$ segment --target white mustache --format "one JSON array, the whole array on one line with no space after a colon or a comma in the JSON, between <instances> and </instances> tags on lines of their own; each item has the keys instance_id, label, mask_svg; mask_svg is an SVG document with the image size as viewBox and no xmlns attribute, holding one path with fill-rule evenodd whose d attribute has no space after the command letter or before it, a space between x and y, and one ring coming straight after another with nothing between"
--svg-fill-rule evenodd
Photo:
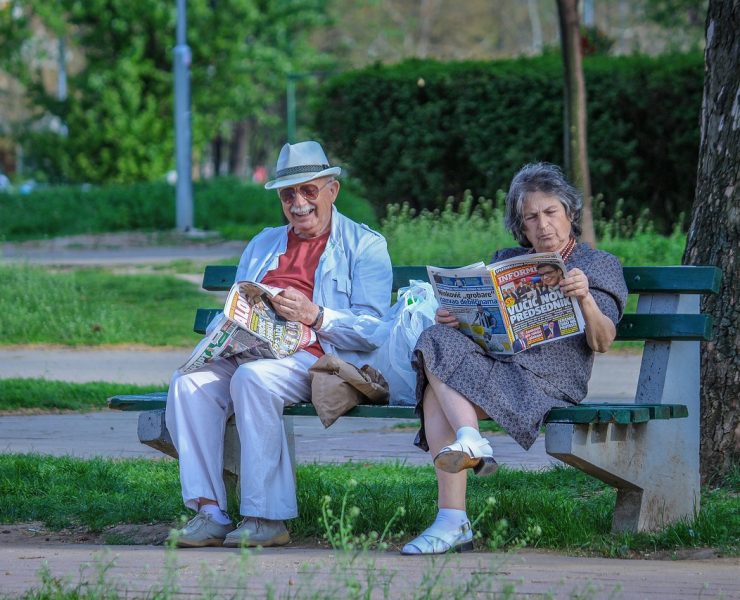
<instances>
[{"instance_id":1,"label":"white mustache","mask_svg":"<svg viewBox=\"0 0 740 600\"><path fill-rule=\"evenodd\" d=\"M303 216L313 211L315 209L312 207L307 207L301 208L291 207L290 210L291 214L294 214L298 216Z\"/></svg>"}]
</instances>

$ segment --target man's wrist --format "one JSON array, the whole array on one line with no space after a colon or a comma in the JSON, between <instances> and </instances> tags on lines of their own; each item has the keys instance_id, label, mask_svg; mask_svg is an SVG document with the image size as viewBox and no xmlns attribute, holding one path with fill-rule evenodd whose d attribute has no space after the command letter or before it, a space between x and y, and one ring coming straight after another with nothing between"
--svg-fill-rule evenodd
<instances>
[{"instance_id":1,"label":"man's wrist","mask_svg":"<svg viewBox=\"0 0 740 600\"><path fill-rule=\"evenodd\" d=\"M315 331L318 331L320 328L323 320L324 310L323 306L319 305L317 315L315 320L308 326Z\"/></svg>"}]
</instances>

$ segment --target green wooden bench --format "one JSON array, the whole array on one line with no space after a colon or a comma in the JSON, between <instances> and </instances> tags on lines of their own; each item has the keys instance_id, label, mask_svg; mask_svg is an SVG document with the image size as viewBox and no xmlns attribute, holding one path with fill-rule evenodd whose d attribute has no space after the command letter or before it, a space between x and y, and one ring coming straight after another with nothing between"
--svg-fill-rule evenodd
<instances>
[{"instance_id":1,"label":"green wooden bench","mask_svg":"<svg viewBox=\"0 0 740 600\"><path fill-rule=\"evenodd\" d=\"M624 267L624 273L630 293L639 294L637 313L625 315L618 327L617 340L645 340L636 397L633 403L588 404L551 410L546 419L545 445L549 454L604 481L618 489L612 527L613 531L638 531L655 529L680 519L692 519L699 506L699 342L711 339L712 320L699 312L700 294L716 293L719 289L720 270L713 267L671 266L667 267ZM165 425L166 392L109 397L110 409L140 411L138 432L140 441L173 457L177 455ZM346 417L415 418L413 407L360 405L347 413ZM204 274L203 289L226 292L234 281L236 266L207 266ZM224 469L230 477L239 476L239 439L232 418L225 435ZM395 291L413 279L427 280L426 268L419 266L400 266L393 269ZM312 404L299 404L285 409L284 416L293 458L293 416L315 416ZM207 325L221 309L197 309L194 331L204 333Z\"/></svg>"}]
</instances>

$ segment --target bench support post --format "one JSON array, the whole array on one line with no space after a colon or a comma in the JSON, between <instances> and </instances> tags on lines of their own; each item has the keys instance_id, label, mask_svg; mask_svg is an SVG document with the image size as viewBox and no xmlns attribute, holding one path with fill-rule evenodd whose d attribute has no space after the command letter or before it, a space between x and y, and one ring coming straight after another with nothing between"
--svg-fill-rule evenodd
<instances>
[{"instance_id":1,"label":"bench support post","mask_svg":"<svg viewBox=\"0 0 740 600\"><path fill-rule=\"evenodd\" d=\"M699 424L700 406L699 383L699 341L647 341L644 348L636 400L637 404L686 404L689 418L658 420L629 425L552 423L546 425L546 451L553 456L617 488L617 497L612 526L613 532L654 530L680 520L693 520L700 507L699 452ZM695 295L653 295L640 297L637 312L699 314L699 297Z\"/></svg>"}]
</instances>

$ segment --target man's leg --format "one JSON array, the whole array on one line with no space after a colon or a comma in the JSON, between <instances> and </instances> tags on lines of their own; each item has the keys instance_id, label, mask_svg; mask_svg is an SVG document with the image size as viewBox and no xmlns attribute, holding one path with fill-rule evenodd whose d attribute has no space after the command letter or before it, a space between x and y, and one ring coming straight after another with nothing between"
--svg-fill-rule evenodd
<instances>
[{"instance_id":1,"label":"man's leg","mask_svg":"<svg viewBox=\"0 0 740 600\"><path fill-rule=\"evenodd\" d=\"M304 350L281 360L262 360L246 363L238 367L231 380L231 396L241 444L241 475L240 480L241 498L240 511L243 516L272 520L283 520L296 517L298 513L294 478L282 416L284 406L310 400L310 378L307 369L316 361L316 357Z\"/></svg>"},{"instance_id":2,"label":"man's leg","mask_svg":"<svg viewBox=\"0 0 740 600\"><path fill-rule=\"evenodd\" d=\"M184 375L175 372L170 384L166 412L166 424L178 452L182 495L186 506L197 511L199 498L215 500L224 512L227 507L226 489L223 479L223 444L226 421L232 412L229 388L231 378L238 365L231 359L217 359L198 370Z\"/></svg>"}]
</instances>

